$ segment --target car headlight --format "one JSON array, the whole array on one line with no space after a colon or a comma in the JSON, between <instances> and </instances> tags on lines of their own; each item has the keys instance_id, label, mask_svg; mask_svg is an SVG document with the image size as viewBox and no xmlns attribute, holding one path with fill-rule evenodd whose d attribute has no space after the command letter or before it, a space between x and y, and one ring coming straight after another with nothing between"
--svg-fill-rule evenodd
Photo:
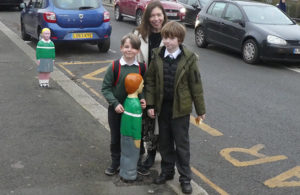
<instances>
[{"instance_id":1,"label":"car headlight","mask_svg":"<svg viewBox=\"0 0 300 195\"><path fill-rule=\"evenodd\" d=\"M186 13L186 8L181 8L180 11L180 13Z\"/></svg>"},{"instance_id":2,"label":"car headlight","mask_svg":"<svg viewBox=\"0 0 300 195\"><path fill-rule=\"evenodd\" d=\"M287 45L287 42L285 40L278 37L272 35L268 35L267 38L267 42L271 44L282 45Z\"/></svg>"}]
</instances>

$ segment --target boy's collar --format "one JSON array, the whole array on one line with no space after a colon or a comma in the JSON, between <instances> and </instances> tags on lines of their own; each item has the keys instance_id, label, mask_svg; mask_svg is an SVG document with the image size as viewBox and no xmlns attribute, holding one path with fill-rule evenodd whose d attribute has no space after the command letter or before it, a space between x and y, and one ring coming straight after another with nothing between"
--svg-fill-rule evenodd
<instances>
[{"instance_id":1,"label":"boy's collar","mask_svg":"<svg viewBox=\"0 0 300 195\"><path fill-rule=\"evenodd\" d=\"M166 47L164 46L163 45L159 51L159 55L163 58L164 58L165 50L166 52ZM182 44L180 44L179 47L179 49L182 51L178 54L182 54L185 55L184 48Z\"/></svg>"},{"instance_id":2,"label":"boy's collar","mask_svg":"<svg viewBox=\"0 0 300 195\"><path fill-rule=\"evenodd\" d=\"M176 51L172 53L170 53L166 48L164 54L164 58L168 56L169 55L170 55L174 58L172 59L176 59L181 52L181 49L178 47Z\"/></svg>"},{"instance_id":3,"label":"boy's collar","mask_svg":"<svg viewBox=\"0 0 300 195\"><path fill-rule=\"evenodd\" d=\"M134 65L139 66L139 64L136 59L132 64L129 64L124 60L123 55L120 60L120 64L121 66L128 65L129 66Z\"/></svg>"}]
</instances>

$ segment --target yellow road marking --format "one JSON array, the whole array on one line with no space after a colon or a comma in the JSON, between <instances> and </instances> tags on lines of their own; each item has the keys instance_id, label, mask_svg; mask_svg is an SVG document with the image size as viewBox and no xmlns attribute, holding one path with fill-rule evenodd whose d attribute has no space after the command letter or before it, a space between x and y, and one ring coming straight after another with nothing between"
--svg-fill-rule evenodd
<instances>
[{"instance_id":1,"label":"yellow road marking","mask_svg":"<svg viewBox=\"0 0 300 195\"><path fill-rule=\"evenodd\" d=\"M83 62L79 61L69 62L63 62L58 64L65 65L71 65L86 64L97 64L101 63L99 64L106 63L110 63L114 60L106 60L102 61L95 61Z\"/></svg>"},{"instance_id":2,"label":"yellow road marking","mask_svg":"<svg viewBox=\"0 0 300 195\"><path fill-rule=\"evenodd\" d=\"M81 80L78 80L79 82L80 83L91 91L91 93L92 93L97 96L97 97L101 99L105 99L103 96L91 87L85 82ZM67 72L70 76L75 77L75 75L68 69L63 65L67 63L58 63L59 66Z\"/></svg>"},{"instance_id":3,"label":"yellow road marking","mask_svg":"<svg viewBox=\"0 0 300 195\"><path fill-rule=\"evenodd\" d=\"M196 126L197 127L201 129L209 134L213 136L221 136L224 134L219 131L215 129L204 123L203 122L198 125L197 123L196 125L195 118L195 117L191 115L190 118L190 122Z\"/></svg>"},{"instance_id":4,"label":"yellow road marking","mask_svg":"<svg viewBox=\"0 0 300 195\"><path fill-rule=\"evenodd\" d=\"M94 77L97 75L101 73L106 71L107 67L108 66L104 67L103 67L91 73L87 74L83 76L82 77L82 78L87 79L94 80L98 80L102 81L103 79L104 78L100 78Z\"/></svg>"},{"instance_id":5,"label":"yellow road marking","mask_svg":"<svg viewBox=\"0 0 300 195\"><path fill-rule=\"evenodd\" d=\"M95 90L86 83L87 82L82 81L81 84L90 90L93 94L102 99L105 99L102 95Z\"/></svg>"},{"instance_id":6,"label":"yellow road marking","mask_svg":"<svg viewBox=\"0 0 300 195\"><path fill-rule=\"evenodd\" d=\"M71 77L75 77L75 76L69 69L65 68L63 64L62 63L58 63L58 65L68 73Z\"/></svg>"},{"instance_id":7,"label":"yellow road marking","mask_svg":"<svg viewBox=\"0 0 300 195\"><path fill-rule=\"evenodd\" d=\"M219 193L219 194L224 195L229 195L228 193L212 182L204 175L198 171L198 170L193 167L191 167L192 172L199 177L206 183Z\"/></svg>"},{"instance_id":8,"label":"yellow road marking","mask_svg":"<svg viewBox=\"0 0 300 195\"><path fill-rule=\"evenodd\" d=\"M265 185L271 188L280 187L300 187L300 166L297 166L279 175L264 182ZM285 181L287 180L294 177L295 177L299 180L297 181Z\"/></svg>"},{"instance_id":9,"label":"yellow road marking","mask_svg":"<svg viewBox=\"0 0 300 195\"><path fill-rule=\"evenodd\" d=\"M265 146L261 144L258 144L249 149L243 148L227 148L223 149L220 151L220 155L224 157L224 158L235 166L240 167L248 166L253 165L261 164L266 163L273 162L281 160L287 159L287 157L283 155L273 156L267 156L257 152L260 150ZM234 158L229 154L232 152L236 152L245 153L253 156L258 157L258 159L247 161L240 161Z\"/></svg>"}]
</instances>

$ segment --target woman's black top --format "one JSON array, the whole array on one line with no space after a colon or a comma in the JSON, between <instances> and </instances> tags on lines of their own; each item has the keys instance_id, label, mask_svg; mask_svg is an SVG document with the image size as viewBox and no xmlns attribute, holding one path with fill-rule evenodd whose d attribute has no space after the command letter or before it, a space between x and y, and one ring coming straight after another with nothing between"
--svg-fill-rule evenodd
<instances>
[{"instance_id":1,"label":"woman's black top","mask_svg":"<svg viewBox=\"0 0 300 195\"><path fill-rule=\"evenodd\" d=\"M149 47L148 64L149 65L151 61L152 49L159 47L162 39L160 31L159 33L151 33L149 37L149 45L148 43Z\"/></svg>"}]
</instances>

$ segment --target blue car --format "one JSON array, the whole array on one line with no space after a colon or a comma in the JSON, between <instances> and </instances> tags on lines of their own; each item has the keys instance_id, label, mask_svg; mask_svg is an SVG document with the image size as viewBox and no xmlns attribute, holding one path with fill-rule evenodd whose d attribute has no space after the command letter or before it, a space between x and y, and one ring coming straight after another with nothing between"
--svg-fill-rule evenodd
<instances>
[{"instance_id":1,"label":"blue car","mask_svg":"<svg viewBox=\"0 0 300 195\"><path fill-rule=\"evenodd\" d=\"M109 13L103 6L100 0L30 0L27 4L23 3L22 6L23 10L21 13L21 32L23 40L29 40L33 38L38 40L42 29L46 27L51 30L51 40L54 42L88 42L93 44L97 44L100 52L107 52L110 47L111 26Z\"/></svg>"}]
</instances>

